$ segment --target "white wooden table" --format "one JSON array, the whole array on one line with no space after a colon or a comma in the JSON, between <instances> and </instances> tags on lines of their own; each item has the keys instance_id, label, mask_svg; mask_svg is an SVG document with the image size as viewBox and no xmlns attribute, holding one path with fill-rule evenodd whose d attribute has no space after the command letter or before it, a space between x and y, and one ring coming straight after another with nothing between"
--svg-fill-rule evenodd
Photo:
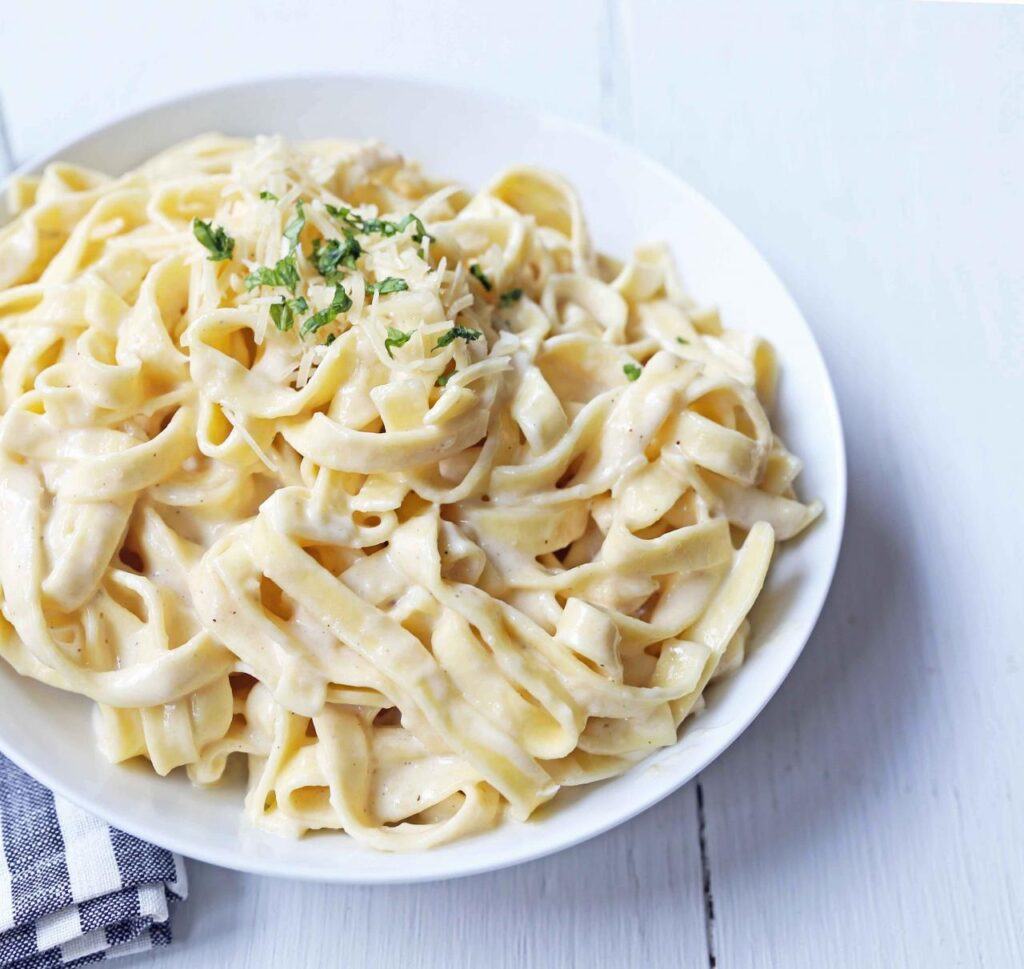
<instances>
[{"instance_id":1,"label":"white wooden table","mask_svg":"<svg viewBox=\"0 0 1024 969\"><path fill-rule=\"evenodd\" d=\"M773 262L815 328L836 383L848 435L851 489L844 551L830 601L806 653L779 694L743 738L695 782L635 822L560 856L494 875L419 887L362 889L293 884L191 864L192 896L177 915L175 946L138 963L203 967L319 966L658 967L920 967L1024 965L1024 656L1024 446L1024 6L887 2L643 0L328 4L189 0L147 5L134 2L5 4L0 17L0 87L13 156L19 161L125 110L183 91L264 74L339 70L411 75L497 91L604 128L665 161L729 214Z\"/></svg>"}]
</instances>

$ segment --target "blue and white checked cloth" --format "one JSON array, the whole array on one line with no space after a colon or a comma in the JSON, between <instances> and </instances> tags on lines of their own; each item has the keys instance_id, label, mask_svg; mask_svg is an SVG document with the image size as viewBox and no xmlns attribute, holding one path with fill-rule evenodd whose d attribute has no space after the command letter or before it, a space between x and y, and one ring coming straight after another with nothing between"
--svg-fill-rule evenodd
<instances>
[{"instance_id":1,"label":"blue and white checked cloth","mask_svg":"<svg viewBox=\"0 0 1024 969\"><path fill-rule=\"evenodd\" d=\"M129 836L51 793L0 755L0 966L33 969L85 965L116 956L138 953L170 942L170 911L172 903L187 896L187 884L182 859L166 850Z\"/></svg>"}]
</instances>

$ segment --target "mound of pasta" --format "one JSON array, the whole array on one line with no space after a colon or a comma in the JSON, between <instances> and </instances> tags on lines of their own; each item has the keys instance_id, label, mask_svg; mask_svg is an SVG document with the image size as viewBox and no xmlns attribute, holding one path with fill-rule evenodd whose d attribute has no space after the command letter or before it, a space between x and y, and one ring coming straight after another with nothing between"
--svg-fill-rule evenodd
<instances>
[{"instance_id":1,"label":"mound of pasta","mask_svg":"<svg viewBox=\"0 0 1024 969\"><path fill-rule=\"evenodd\" d=\"M378 850L424 849L531 813L560 789L617 774L657 748L673 744L710 680L740 665L775 540L793 537L820 513L792 490L800 466L769 426L777 364L769 344L722 327L718 315L686 297L664 246L641 247L624 263L594 252L575 192L560 177L525 166L507 170L477 194L431 178L380 144L209 136L174 147L121 178L59 163L9 188L15 216L0 233L0 654L22 674L95 700L97 743L111 761L145 757L161 776L182 766L198 786L220 782L234 754L247 769L246 818L287 834L335 828Z\"/></svg>"}]
</instances>

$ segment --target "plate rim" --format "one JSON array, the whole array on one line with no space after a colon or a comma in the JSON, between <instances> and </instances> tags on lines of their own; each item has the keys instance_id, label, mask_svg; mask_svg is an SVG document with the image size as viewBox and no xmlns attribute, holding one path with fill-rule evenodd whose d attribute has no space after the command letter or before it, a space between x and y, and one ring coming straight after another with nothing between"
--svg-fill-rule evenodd
<instances>
[{"instance_id":1,"label":"plate rim","mask_svg":"<svg viewBox=\"0 0 1024 969\"><path fill-rule=\"evenodd\" d=\"M113 812L35 762L6 746L0 732L0 751L22 770L55 793L127 833L189 858L244 873L328 884L385 885L428 883L496 871L537 860L573 848L629 821L681 789L715 761L750 727L788 678L814 632L831 591L844 538L848 495L848 471L844 427L831 375L814 332L789 289L769 261L733 220L683 177L630 142L624 141L598 128L508 96L452 84L399 75L350 72L299 72L256 76L219 85L199 87L122 112L22 162L0 179L0 200L12 178L35 173L93 139L109 136L113 129L206 97L221 96L270 83L321 83L382 84L475 102L532 117L542 124L569 131L604 144L672 183L724 224L757 256L806 332L825 378L822 404L836 447L836 495L826 503L824 514L835 521L835 540L828 553L827 578L810 610L813 614L801 641L768 689L731 725L721 741L691 769L672 776L668 785L657 785L623 811L609 812L609 816L554 843L530 848L530 838L522 838L523 847L496 860L486 855L436 871L402 872L397 864L393 870L368 873L352 872L343 867L330 871L273 861L261 863L259 854L210 846L199 849L186 837L178 837L173 830L157 831L122 811ZM649 762L645 758L629 770L640 770Z\"/></svg>"}]
</instances>

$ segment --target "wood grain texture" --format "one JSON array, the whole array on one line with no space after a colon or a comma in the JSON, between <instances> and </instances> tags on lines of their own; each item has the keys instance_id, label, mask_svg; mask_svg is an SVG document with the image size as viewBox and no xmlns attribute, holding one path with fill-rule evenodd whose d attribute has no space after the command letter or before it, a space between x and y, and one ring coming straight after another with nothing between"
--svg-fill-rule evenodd
<instances>
[{"instance_id":1,"label":"wood grain texture","mask_svg":"<svg viewBox=\"0 0 1024 969\"><path fill-rule=\"evenodd\" d=\"M311 885L242 875L199 863L190 863L191 894L176 921L174 947L138 960L151 967L177 966L186 957L190 966L230 969L279 966L411 967L426 969L471 966L517 969L524 967L706 966L695 805L692 787L685 789L616 831L554 857L493 874L418 886L361 888Z\"/></svg>"},{"instance_id":2,"label":"wood grain texture","mask_svg":"<svg viewBox=\"0 0 1024 969\"><path fill-rule=\"evenodd\" d=\"M845 548L830 601L808 650L779 694L749 731L702 776L703 852L694 784L617 831L558 856L508 871L432 886L362 889L296 884L191 864L192 896L178 914L176 946L136 964L208 967L316 966L708 966L703 879L714 897L709 943L721 967L1010 967L1024 964L1024 823L1024 665L1021 660L1024 466L1018 416L1024 409L1024 187L1024 8L1006 6L801 0L766 7L755 0L634 0L404 4L392 0L331 11L303 3L181 0L163 7L158 30L137 4L8 5L0 28L0 86L15 155L25 158L125 110L204 86L276 72L345 71L410 75L511 95L635 141L695 185L737 222L779 271L816 331L835 381L847 431L851 484Z\"/></svg>"},{"instance_id":3,"label":"wood grain texture","mask_svg":"<svg viewBox=\"0 0 1024 969\"><path fill-rule=\"evenodd\" d=\"M566 0L554 5L538 0L517 0L511 17L507 7L491 2L467 4L454 0L413 3L390 0L334 5L276 0L177 0L153 5L145 14L133 0L111 0L85 5L66 0L55 0L47 5L5 4L0 21L0 87L17 157L26 159L112 118L158 101L210 87L253 78L324 73L397 75L459 85L508 96L597 125L602 119L601 57L604 47L604 13L586 0ZM325 123L329 129L331 105L324 105ZM444 121L439 104L438 131L443 135Z\"/></svg>"}]
</instances>

